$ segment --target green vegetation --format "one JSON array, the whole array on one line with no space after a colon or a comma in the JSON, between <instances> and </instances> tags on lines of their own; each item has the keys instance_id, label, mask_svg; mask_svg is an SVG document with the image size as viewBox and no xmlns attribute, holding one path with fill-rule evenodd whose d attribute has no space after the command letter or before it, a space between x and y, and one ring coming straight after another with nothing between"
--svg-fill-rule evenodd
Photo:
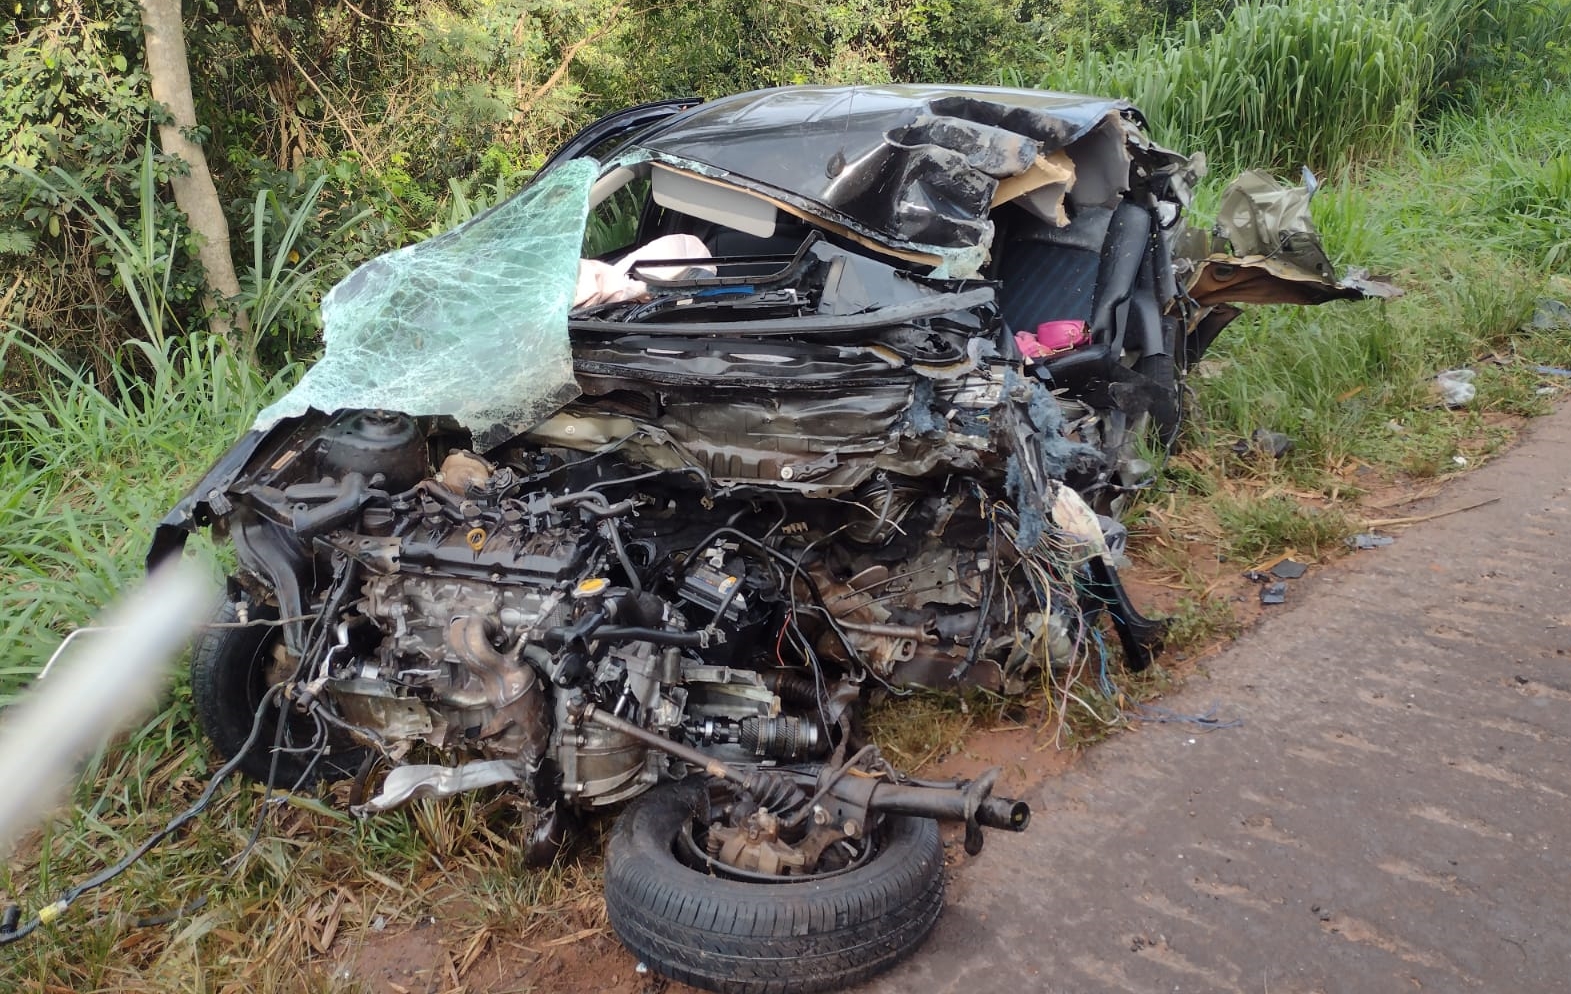
<instances>
[{"instance_id":1,"label":"green vegetation","mask_svg":"<svg viewBox=\"0 0 1571 994\"><path fill-rule=\"evenodd\" d=\"M206 333L188 227L163 190L175 164L148 149L151 111L131 0L61 0L0 20L0 157L0 228L0 702L26 684L60 640L138 576L151 524L300 369L291 359L314 348L316 297L358 259L458 221L514 190L558 138L604 109L691 89L709 95L772 82L1004 77L1133 96L1170 147L1208 151L1214 168L1196 207L1201 219L1236 163L1265 161L1288 175L1306 160L1328 174L1314 212L1337 263L1367 266L1407 290L1393 302L1250 310L1193 373L1185 444L1131 522L1145 571L1177 586L1174 641L1197 644L1232 635L1237 623L1199 558L1225 554L1228 572L1293 547L1301 557L1326 556L1376 512L1359 504L1372 490L1407 488L1487 456L1564 386L1534 366L1571 366L1571 329L1531 321L1541 299L1571 303L1571 8L1564 0L1299 0L1279 3L1033 2L842 0L817 7L728 0L679 5L532 1L192 4L191 42L207 143L230 215L253 340L231 347ZM600 928L592 858L533 874L519 867L513 816L472 798L349 825L309 806L279 808L250 858L226 878L222 861L243 847L257 813L248 789L232 786L190 833L6 957L0 986L74 989L343 990L327 948L334 930L364 932L379 917L402 925L440 908L460 952L502 921L514 940ZM0 873L0 890L30 910L133 845L194 797L210 766L179 679L161 715L89 762L70 805ZM982 714L992 724L1004 710L991 698L956 705L922 698L875 714L900 759L918 763ZM1093 674L1045 689L1036 724L1057 713L1068 742L1090 741L1162 678L1109 687ZM1473 366L1480 395L1467 409L1445 410L1429 390L1437 370ZM1232 450L1259 428L1289 435L1296 445L1279 460ZM135 929L125 919L179 907L204 894L209 903L165 928ZM639 45L652 24L677 44Z\"/></svg>"},{"instance_id":2,"label":"green vegetation","mask_svg":"<svg viewBox=\"0 0 1571 994\"><path fill-rule=\"evenodd\" d=\"M514 191L562 139L604 112L662 97L727 93L798 82L991 81L1007 69L1034 78L1069 45L1130 40L1167 20L1224 6L1224 0L1023 0L817 0L782 4L761 0L382 0L337 5L296 0L230 0L183 4L200 136L233 230L245 230L260 193L275 198L281 215L297 210L314 188L316 222L299 232L301 255L331 241L334 259L352 264L441 228L477 190ZM151 99L137 0L35 0L0 18L0 161L45 174L58 165L125 223L136 214L135 181L144 148L165 113ZM136 317L120 305L100 240L75 209L72 194L48 194L0 168L0 318L21 324L76 362L90 362L141 332ZM203 326L200 265L171 199L159 200L154 227L175 249L168 301L176 325ZM302 305L257 331L259 354L272 368L315 347L314 299L331 284L331 273L308 279ZM154 162L160 185L183 167L159 155Z\"/></svg>"},{"instance_id":3,"label":"green vegetation","mask_svg":"<svg viewBox=\"0 0 1571 994\"><path fill-rule=\"evenodd\" d=\"M1489 87L1506 88L1537 69L1531 53L1564 53L1563 11L1557 3L1476 0L1314 0L1310 2L1268 2L1240 3L1219 27L1207 18L1194 18L1172 35L1148 35L1132 48L1111 51L1086 48L1041 77L1044 88L1127 96L1148 118L1158 139L1175 148L1199 148L1224 172L1255 166L1337 168L1361 158L1395 152L1409 143L1423 116L1437 107L1462 104L1476 108Z\"/></svg>"}]
</instances>

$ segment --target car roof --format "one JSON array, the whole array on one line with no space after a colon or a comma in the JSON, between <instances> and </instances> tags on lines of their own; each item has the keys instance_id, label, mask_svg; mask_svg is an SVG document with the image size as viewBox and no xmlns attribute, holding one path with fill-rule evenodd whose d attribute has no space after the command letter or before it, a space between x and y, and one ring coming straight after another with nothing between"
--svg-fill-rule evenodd
<instances>
[{"instance_id":1,"label":"car roof","mask_svg":"<svg viewBox=\"0 0 1571 994\"><path fill-rule=\"evenodd\" d=\"M1027 174L1038 161L1100 132L1101 146L1118 146L1120 154L1100 157L1096 169L1115 173L1129 165L1123 148L1131 138L1143 143L1132 106L1120 99L996 87L893 85L848 87L796 86L744 93L705 103L675 115L638 136L634 144L666 161L687 163L693 172L732 181L898 246L962 247L983 244L989 232L985 219L1002 181Z\"/></svg>"}]
</instances>

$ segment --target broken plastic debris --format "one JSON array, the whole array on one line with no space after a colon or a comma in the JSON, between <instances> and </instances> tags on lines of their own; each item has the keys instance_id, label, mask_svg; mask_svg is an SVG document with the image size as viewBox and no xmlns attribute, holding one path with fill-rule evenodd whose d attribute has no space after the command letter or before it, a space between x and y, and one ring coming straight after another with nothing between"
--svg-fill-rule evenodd
<instances>
[{"instance_id":1,"label":"broken plastic debris","mask_svg":"<svg viewBox=\"0 0 1571 994\"><path fill-rule=\"evenodd\" d=\"M1248 440L1239 440L1232 445L1233 451L1241 455L1257 453L1277 458L1293 450L1295 443L1290 437L1282 433L1270 431L1259 427L1253 432Z\"/></svg>"},{"instance_id":2,"label":"broken plastic debris","mask_svg":"<svg viewBox=\"0 0 1571 994\"><path fill-rule=\"evenodd\" d=\"M1537 365L1533 367L1533 371L1541 374L1565 377L1571 377L1571 369L1541 365Z\"/></svg>"},{"instance_id":3,"label":"broken plastic debris","mask_svg":"<svg viewBox=\"0 0 1571 994\"><path fill-rule=\"evenodd\" d=\"M1285 582L1275 582L1262 587L1260 594L1260 602L1264 605L1285 604L1287 587Z\"/></svg>"},{"instance_id":4,"label":"broken plastic debris","mask_svg":"<svg viewBox=\"0 0 1571 994\"><path fill-rule=\"evenodd\" d=\"M1468 460L1464 457L1460 455L1455 455L1452 460L1455 464L1461 467L1464 467L1468 465Z\"/></svg>"},{"instance_id":5,"label":"broken plastic debris","mask_svg":"<svg viewBox=\"0 0 1571 994\"><path fill-rule=\"evenodd\" d=\"M1121 571L1130 565L1126 553L1129 532L1124 524L1111 517L1098 514L1097 518L1102 530L1104 539L1112 564Z\"/></svg>"},{"instance_id":6,"label":"broken plastic debris","mask_svg":"<svg viewBox=\"0 0 1571 994\"><path fill-rule=\"evenodd\" d=\"M1307 566L1291 559L1284 559L1270 569L1270 573L1278 579L1285 580L1297 579L1303 576L1307 571Z\"/></svg>"},{"instance_id":7,"label":"broken plastic debris","mask_svg":"<svg viewBox=\"0 0 1571 994\"><path fill-rule=\"evenodd\" d=\"M1389 546L1394 543L1394 537L1373 533L1359 533L1347 538L1347 545L1356 550L1365 550Z\"/></svg>"},{"instance_id":8,"label":"broken plastic debris","mask_svg":"<svg viewBox=\"0 0 1571 994\"><path fill-rule=\"evenodd\" d=\"M1477 391L1472 382L1476 374L1473 369L1457 369L1440 372L1434 380L1446 407L1455 408L1466 406L1476 397Z\"/></svg>"},{"instance_id":9,"label":"broken plastic debris","mask_svg":"<svg viewBox=\"0 0 1571 994\"><path fill-rule=\"evenodd\" d=\"M1546 298L1537 302L1534 313L1529 326L1536 330L1557 330L1571 328L1571 307L1561 301L1550 298Z\"/></svg>"}]
</instances>

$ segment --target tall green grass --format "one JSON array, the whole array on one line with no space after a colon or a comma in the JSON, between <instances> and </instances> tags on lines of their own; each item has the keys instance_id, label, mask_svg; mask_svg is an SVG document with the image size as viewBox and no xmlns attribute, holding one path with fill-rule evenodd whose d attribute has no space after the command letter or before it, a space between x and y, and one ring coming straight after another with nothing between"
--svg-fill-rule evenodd
<instances>
[{"instance_id":1,"label":"tall green grass","mask_svg":"<svg viewBox=\"0 0 1571 994\"><path fill-rule=\"evenodd\" d=\"M51 373L31 395L0 394L0 704L30 679L67 631L82 624L139 577L151 528L178 496L242 430L270 390L266 381L223 342L204 335L178 341L129 343L105 383L16 331L0 338L0 371L20 360Z\"/></svg>"},{"instance_id":2,"label":"tall green grass","mask_svg":"<svg viewBox=\"0 0 1571 994\"><path fill-rule=\"evenodd\" d=\"M1111 94L1128 98L1146 115L1158 140L1177 148L1204 150L1213 162L1229 170L1257 165L1334 170L1360 158L1388 155L1404 147L1424 113L1456 89L1503 64L1491 41L1507 31L1513 52L1528 44L1550 52L1568 36L1566 3L1528 0L1249 0L1233 9L1221 26L1193 19L1172 35L1147 37L1132 49L1114 51L1083 50L1039 81L1044 88Z\"/></svg>"},{"instance_id":3,"label":"tall green grass","mask_svg":"<svg viewBox=\"0 0 1571 994\"><path fill-rule=\"evenodd\" d=\"M254 361L255 342L228 342L204 333L184 334L171 317L170 285L183 232L159 227L153 151L147 149L139 173L140 221L128 229L76 177L56 168L43 175L17 169L43 195L72 205L84 215L144 335L95 362L61 354L14 325L0 331L0 467L0 705L36 673L65 634L84 623L139 576L151 528L173 502L238 435L278 385L260 373ZM298 210L283 213L286 229L269 256L262 230L280 209L259 197L254 221L253 263L243 303L250 306L259 331L310 290L312 259L288 261L320 187L312 189ZM299 370L289 366L277 379L292 378Z\"/></svg>"},{"instance_id":4,"label":"tall green grass","mask_svg":"<svg viewBox=\"0 0 1571 994\"><path fill-rule=\"evenodd\" d=\"M1207 367L1190 380L1197 399L1192 429L1201 443L1222 445L1262 428L1287 434L1298 443L1286 468L1308 479L1346 457L1409 470L1446 468L1493 415L1535 413L1545 402L1536 392L1547 383L1531 367L1571 362L1571 335L1539 332L1526 327L1540 298L1558 295L1549 280L1567 261L1544 247L1571 237L1559 223L1535 228L1529 219L1567 213L1565 194L1536 188L1571 145L1561 123L1571 117L1571 87L1520 102L1510 112L1445 111L1425 128L1424 139L1383 163L1361 166L1355 182L1342 180L1325 187L1312 205L1318 227L1341 264L1357 262L1389 275L1407 291L1399 300L1251 309L1214 344ZM1478 369L1479 398L1463 411L1444 411L1430 388L1437 371L1467 364Z\"/></svg>"}]
</instances>

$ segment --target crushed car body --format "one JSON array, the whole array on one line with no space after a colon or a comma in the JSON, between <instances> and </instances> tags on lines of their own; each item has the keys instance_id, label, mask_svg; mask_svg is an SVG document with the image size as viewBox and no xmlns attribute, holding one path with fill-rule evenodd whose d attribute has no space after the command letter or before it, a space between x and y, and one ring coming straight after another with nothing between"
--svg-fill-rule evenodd
<instances>
[{"instance_id":1,"label":"crushed car body","mask_svg":"<svg viewBox=\"0 0 1571 994\"><path fill-rule=\"evenodd\" d=\"M240 768L285 783L390 770L356 809L369 814L425 797L509 784L540 813L532 850L549 859L574 812L624 805L607 857L608 906L622 941L660 972L715 990L832 990L884 968L919 944L939 913L942 858L933 819L961 822L974 852L984 827L1023 830L1030 809L993 793L996 772L968 782L917 782L891 768L852 720L870 690L969 683L1011 693L1091 652L1109 623L1131 669L1149 664L1162 633L1124 594L1107 540L1117 513L1154 472L1138 455L1147 437L1170 444L1179 426L1181 375L1244 301L1358 298L1367 290L1335 281L1303 212L1290 204L1251 227L1270 191L1256 184L1235 197L1239 254L1220 236L1187 255L1182 214L1204 163L1154 145L1133 108L1115 100L987 87L796 87L636 108L596 123L552 158L522 193L449 233L366 263L323 300L326 353L160 524L149 560L171 556L198 526L227 536L237 551L229 620L268 622L218 630L196 652L192 688L205 731L229 757L258 746ZM778 900L780 916L719 928L714 902ZM866 916L840 930L810 924L852 894ZM693 898L675 918L657 913L654 881ZM834 958L869 935L883 936L874 955ZM738 980L712 950L757 966Z\"/></svg>"}]
</instances>

